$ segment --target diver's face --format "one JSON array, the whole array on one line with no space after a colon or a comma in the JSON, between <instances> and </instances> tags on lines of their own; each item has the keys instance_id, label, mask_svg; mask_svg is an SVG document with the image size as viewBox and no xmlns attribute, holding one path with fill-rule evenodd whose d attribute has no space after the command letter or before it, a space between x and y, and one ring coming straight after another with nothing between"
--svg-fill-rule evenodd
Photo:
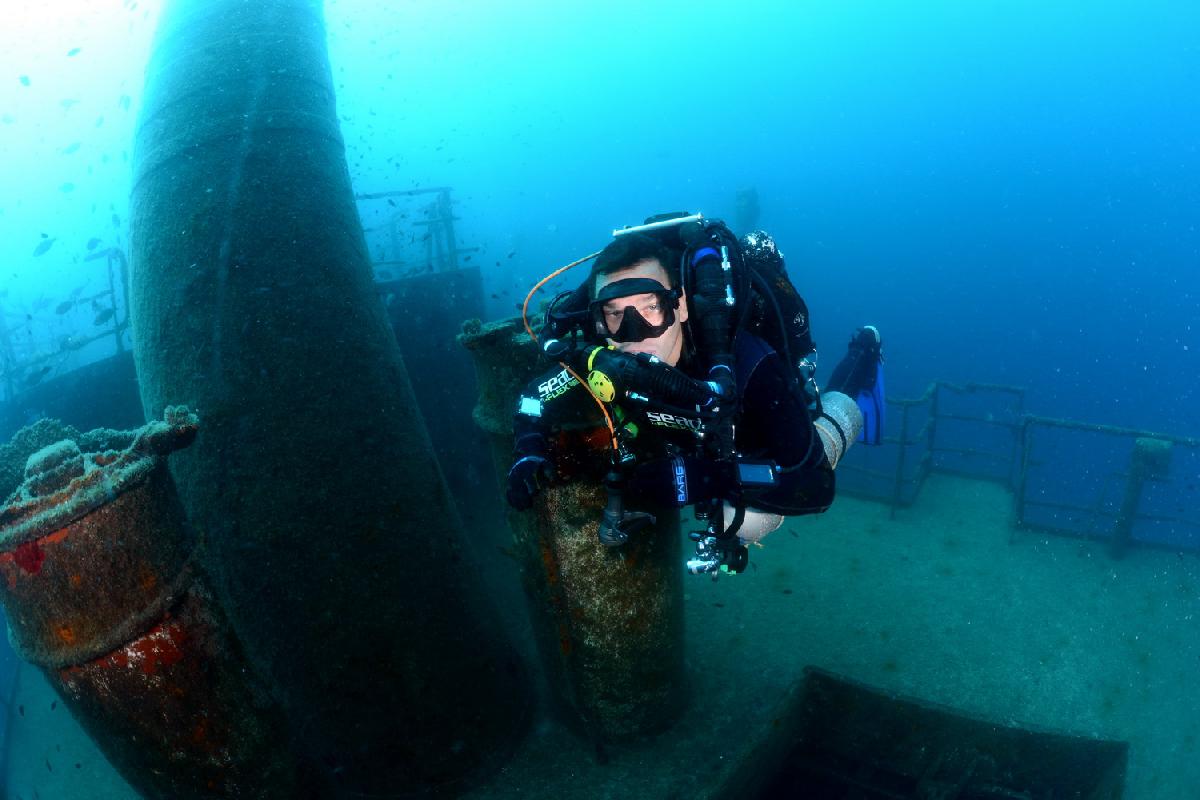
<instances>
[{"instance_id":1,"label":"diver's face","mask_svg":"<svg viewBox=\"0 0 1200 800\"><path fill-rule=\"evenodd\" d=\"M687 310L686 297L681 297L675 313L675 321L659 336L635 342L616 342L609 338L608 343L619 351L629 353L648 353L673 366L677 365L681 356L683 344L682 323L687 320ZM603 308L603 315L610 332L615 333L620 326L626 306L632 306L651 325L661 324L666 310L660 307L658 295L647 293L618 298L606 303ZM658 282L664 287L670 287L667 271L657 259L649 259L637 263L628 268L596 278L595 292L599 293L604 287L617 281L632 278L647 278Z\"/></svg>"}]
</instances>

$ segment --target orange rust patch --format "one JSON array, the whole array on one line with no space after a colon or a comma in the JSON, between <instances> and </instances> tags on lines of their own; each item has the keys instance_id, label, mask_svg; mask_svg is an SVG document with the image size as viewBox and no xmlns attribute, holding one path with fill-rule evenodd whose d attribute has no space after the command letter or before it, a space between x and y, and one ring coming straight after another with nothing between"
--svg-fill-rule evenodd
<instances>
[{"instance_id":1,"label":"orange rust patch","mask_svg":"<svg viewBox=\"0 0 1200 800\"><path fill-rule=\"evenodd\" d=\"M100 666L135 669L139 669L146 675L155 675L164 667L168 667L178 663L185 658L183 647L188 637L187 632L182 625L168 621L159 625L138 639L98 660Z\"/></svg>"},{"instance_id":2,"label":"orange rust patch","mask_svg":"<svg viewBox=\"0 0 1200 800\"><path fill-rule=\"evenodd\" d=\"M55 631L56 636L65 644L72 645L76 642L77 636L72 627L64 625L57 628Z\"/></svg>"},{"instance_id":3,"label":"orange rust patch","mask_svg":"<svg viewBox=\"0 0 1200 800\"><path fill-rule=\"evenodd\" d=\"M0 564L15 564L25 572L31 574L38 574L47 555L44 549L46 546L59 544L66 539L70 532L68 528L63 528L45 536L19 545L11 551L0 553ZM8 582L11 589L15 584L15 576L10 574Z\"/></svg>"},{"instance_id":4,"label":"orange rust patch","mask_svg":"<svg viewBox=\"0 0 1200 800\"><path fill-rule=\"evenodd\" d=\"M66 539L70 532L70 528L63 528L37 540L43 546L51 544L57 544Z\"/></svg>"},{"instance_id":5,"label":"orange rust patch","mask_svg":"<svg viewBox=\"0 0 1200 800\"><path fill-rule=\"evenodd\" d=\"M82 576L78 574L71 574L68 579L70 584L73 588L79 588L82 583Z\"/></svg>"},{"instance_id":6,"label":"orange rust patch","mask_svg":"<svg viewBox=\"0 0 1200 800\"><path fill-rule=\"evenodd\" d=\"M139 581L139 586L143 591L148 591L154 588L158 582L157 576L148 572L142 575Z\"/></svg>"},{"instance_id":7,"label":"orange rust patch","mask_svg":"<svg viewBox=\"0 0 1200 800\"><path fill-rule=\"evenodd\" d=\"M39 574L46 557L45 553L36 541L22 543L13 552L12 557L14 562L24 571L29 574Z\"/></svg>"}]
</instances>

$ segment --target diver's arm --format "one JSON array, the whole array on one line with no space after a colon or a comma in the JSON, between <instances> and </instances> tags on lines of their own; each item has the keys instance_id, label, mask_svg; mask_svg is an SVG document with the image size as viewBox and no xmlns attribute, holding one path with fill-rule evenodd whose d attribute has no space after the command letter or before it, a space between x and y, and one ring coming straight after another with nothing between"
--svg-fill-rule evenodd
<instances>
[{"instance_id":1,"label":"diver's arm","mask_svg":"<svg viewBox=\"0 0 1200 800\"><path fill-rule=\"evenodd\" d=\"M718 498L739 498L746 506L752 525L764 534L778 527L782 516L822 512L832 503L834 486L833 471L822 437L814 426L807 406L788 386L776 353L771 353L760 360L749 379L743 398L737 437L738 450L749 459L773 461L779 468L775 485L764 488L738 487L734 462L720 462L687 454L641 462L627 478L625 492L631 507L668 506L681 507Z\"/></svg>"},{"instance_id":2,"label":"diver's arm","mask_svg":"<svg viewBox=\"0 0 1200 800\"><path fill-rule=\"evenodd\" d=\"M555 468L550 455L549 440L558 400L572 388L572 384L559 378L566 373L555 373L531 381L524 389L519 397L513 420L514 442L513 461L507 475L506 499L513 508L523 511L532 507L534 498L555 479Z\"/></svg>"},{"instance_id":3,"label":"diver's arm","mask_svg":"<svg viewBox=\"0 0 1200 800\"><path fill-rule=\"evenodd\" d=\"M760 361L749 378L742 399L741 422L738 440L741 451L751 457L771 460L779 467L776 485L762 489L745 490L744 498L749 510L784 516L823 512L832 503L834 491L833 465L824 445L824 438L814 424L804 400L789 388L778 354L772 353Z\"/></svg>"}]
</instances>

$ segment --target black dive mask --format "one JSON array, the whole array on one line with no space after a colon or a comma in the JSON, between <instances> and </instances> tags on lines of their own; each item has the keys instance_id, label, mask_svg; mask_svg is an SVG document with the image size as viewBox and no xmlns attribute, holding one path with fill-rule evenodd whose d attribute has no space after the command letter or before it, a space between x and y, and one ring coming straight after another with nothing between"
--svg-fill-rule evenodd
<instances>
[{"instance_id":1,"label":"black dive mask","mask_svg":"<svg viewBox=\"0 0 1200 800\"><path fill-rule=\"evenodd\" d=\"M616 281L604 287L590 305L590 313L596 334L620 342L637 342L661 336L676 320L675 310L678 306L681 295L678 289L668 289L656 280L645 278L629 278ZM662 321L658 324L651 324L631 305L625 306L621 323L615 332L611 332L606 322L604 306L610 302L641 294L654 294L662 308Z\"/></svg>"}]
</instances>

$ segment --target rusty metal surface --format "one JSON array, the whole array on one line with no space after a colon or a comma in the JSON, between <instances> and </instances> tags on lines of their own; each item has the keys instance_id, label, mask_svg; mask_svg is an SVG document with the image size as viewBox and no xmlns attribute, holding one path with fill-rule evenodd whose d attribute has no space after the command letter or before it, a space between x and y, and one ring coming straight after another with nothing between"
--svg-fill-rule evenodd
<instances>
[{"instance_id":1,"label":"rusty metal surface","mask_svg":"<svg viewBox=\"0 0 1200 800\"><path fill-rule=\"evenodd\" d=\"M265 694L247 680L244 659L227 632L227 624L204 590L195 585L173 611L141 636L88 663L64 668L48 675L52 684L71 705L72 711L130 783L148 797L175 798L207 797L290 798L307 796L299 784L282 725Z\"/></svg>"},{"instance_id":2,"label":"rusty metal surface","mask_svg":"<svg viewBox=\"0 0 1200 800\"><path fill-rule=\"evenodd\" d=\"M190 564L196 544L165 462L167 454L192 442L199 424L195 416L181 409L169 409L164 422L151 423L131 435L111 437L127 447L84 452L73 439L47 446L29 457L24 483L0 512L0 593L19 654L42 669L71 711L129 783L147 798L304 797L280 714L254 680L223 616Z\"/></svg>"},{"instance_id":3,"label":"rusty metal surface","mask_svg":"<svg viewBox=\"0 0 1200 800\"><path fill-rule=\"evenodd\" d=\"M49 668L81 663L113 650L160 619L179 592L185 564L193 543L164 463L145 471L141 480L94 510L58 529L52 516L41 533L0 552L0 598L8 612L14 646L25 659ZM114 532L120 532L119 547L114 547Z\"/></svg>"}]
</instances>

